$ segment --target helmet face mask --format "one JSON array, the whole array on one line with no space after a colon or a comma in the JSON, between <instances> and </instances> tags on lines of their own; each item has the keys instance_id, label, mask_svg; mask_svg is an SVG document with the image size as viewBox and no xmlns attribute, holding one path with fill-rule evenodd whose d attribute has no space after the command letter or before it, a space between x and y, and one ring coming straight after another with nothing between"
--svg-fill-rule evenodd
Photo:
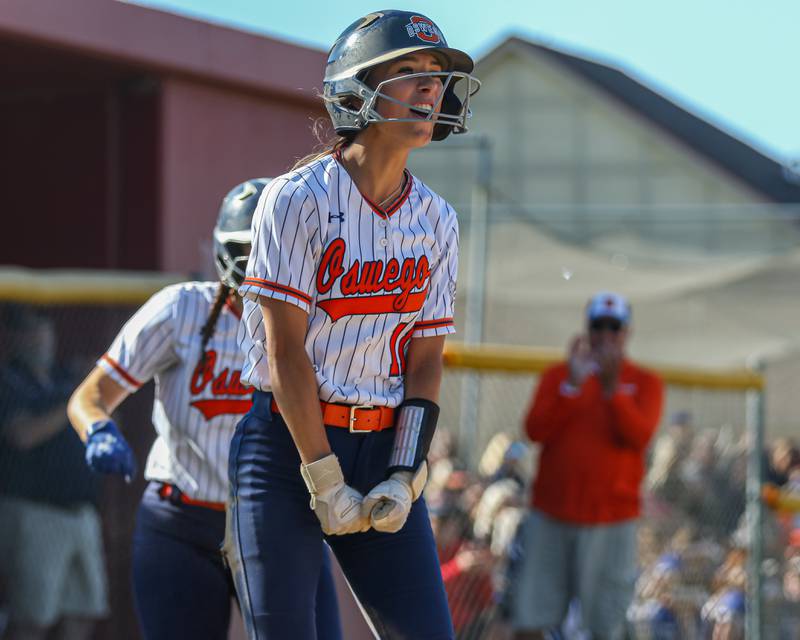
<instances>
[{"instance_id":1,"label":"helmet face mask","mask_svg":"<svg viewBox=\"0 0 800 640\"><path fill-rule=\"evenodd\" d=\"M251 239L249 230L245 235L241 232L222 232L215 228L214 233L215 265L220 281L228 287L238 289L242 284L245 277L245 273L251 247Z\"/></svg>"},{"instance_id":2,"label":"helmet face mask","mask_svg":"<svg viewBox=\"0 0 800 640\"><path fill-rule=\"evenodd\" d=\"M471 97L480 89L480 82L472 75L459 71L428 71L408 74L383 80L373 89L357 77L351 77L332 82L326 83L324 97L329 112L335 110L353 122L351 131L360 131L371 123L384 122L422 122L426 121L434 123L434 140L444 139L450 132L463 133L468 130L467 119L472 116L469 107ZM376 107L379 99L391 102L421 114L424 113L412 104L397 99L387 94L384 89L392 84L425 77L441 79L443 87L437 100L432 109L422 118L413 116L405 118L381 116ZM456 88L463 88L461 92L456 93ZM455 84L460 80L464 81L459 85Z\"/></svg>"},{"instance_id":3,"label":"helmet face mask","mask_svg":"<svg viewBox=\"0 0 800 640\"><path fill-rule=\"evenodd\" d=\"M345 136L357 134L371 123L391 121L418 122L421 118L385 118L374 109L378 99L392 101L413 110L413 106L390 97L383 91L389 83L411 78L430 77L442 78L443 85L438 112L429 114L426 119L434 123L433 140L442 140L452 133L467 132L467 120L471 115L469 107L470 99L480 89L480 83L471 73L475 63L465 52L449 47L440 30L431 20L422 15L404 11L388 10L370 14L356 21L341 34L330 50L323 85L323 97L336 133ZM443 70L404 75L382 81L373 90L365 80L370 71L380 64L417 53L429 53L441 61Z\"/></svg>"},{"instance_id":4,"label":"helmet face mask","mask_svg":"<svg viewBox=\"0 0 800 640\"><path fill-rule=\"evenodd\" d=\"M215 258L214 262L220 281L229 288L238 289L243 282L250 251L252 238L251 229L252 219L258 202L263 191L271 180L262 178L249 180L237 185L225 196L219 211L217 222L213 231L213 237Z\"/></svg>"}]
</instances>

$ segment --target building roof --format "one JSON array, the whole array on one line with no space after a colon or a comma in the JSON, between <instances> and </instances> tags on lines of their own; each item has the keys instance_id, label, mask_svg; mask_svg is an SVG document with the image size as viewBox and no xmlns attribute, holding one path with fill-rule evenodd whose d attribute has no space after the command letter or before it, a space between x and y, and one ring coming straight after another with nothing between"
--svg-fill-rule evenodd
<instances>
[{"instance_id":1,"label":"building roof","mask_svg":"<svg viewBox=\"0 0 800 640\"><path fill-rule=\"evenodd\" d=\"M544 56L572 72L632 110L773 202L782 203L800 203L800 177L785 166L728 133L690 112L619 69L517 37L510 37L481 59L481 63L511 48Z\"/></svg>"},{"instance_id":2,"label":"building roof","mask_svg":"<svg viewBox=\"0 0 800 640\"><path fill-rule=\"evenodd\" d=\"M325 63L325 52L271 38L114 0L36 0L4 0L0 18L0 40L37 45L158 73L193 77L211 83L235 86L245 90L276 95L304 102L319 102L317 89L321 84Z\"/></svg>"}]
</instances>

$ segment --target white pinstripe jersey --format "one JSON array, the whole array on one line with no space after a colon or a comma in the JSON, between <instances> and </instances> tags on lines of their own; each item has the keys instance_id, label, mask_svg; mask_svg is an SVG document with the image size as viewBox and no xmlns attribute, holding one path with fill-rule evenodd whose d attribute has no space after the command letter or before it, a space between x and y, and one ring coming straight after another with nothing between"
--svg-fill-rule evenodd
<instances>
[{"instance_id":1,"label":"white pinstripe jersey","mask_svg":"<svg viewBox=\"0 0 800 640\"><path fill-rule=\"evenodd\" d=\"M450 205L409 173L405 191L385 212L361 194L337 158L332 154L273 180L262 194L253 219L253 245L243 286L244 310L240 339L247 358L241 379L262 390L270 390L263 320L257 300L259 295L292 303L309 313L305 347L315 370L320 398L327 402L396 406L404 399L403 372L409 339L454 333L453 319L458 253L457 215Z\"/></svg>"},{"instance_id":2,"label":"white pinstripe jersey","mask_svg":"<svg viewBox=\"0 0 800 640\"><path fill-rule=\"evenodd\" d=\"M228 494L227 465L230 441L239 418L250 409L252 389L240 383L243 358L237 343L239 317L234 308L226 305L220 314L213 334L206 348L208 355L203 370L198 368L201 351L200 330L208 316L218 288L217 282L189 282L169 286L157 293L130 318L98 363L118 384L133 393L151 378L155 378L155 397L152 418L157 437L147 459L145 474L146 479L171 483L193 499L224 503Z\"/></svg>"}]
</instances>

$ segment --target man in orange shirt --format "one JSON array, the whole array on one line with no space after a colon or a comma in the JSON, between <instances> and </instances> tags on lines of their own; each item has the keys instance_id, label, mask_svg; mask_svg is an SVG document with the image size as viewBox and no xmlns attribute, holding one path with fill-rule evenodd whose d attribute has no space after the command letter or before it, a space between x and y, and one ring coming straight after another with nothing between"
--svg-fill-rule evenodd
<instances>
[{"instance_id":1,"label":"man in orange shirt","mask_svg":"<svg viewBox=\"0 0 800 640\"><path fill-rule=\"evenodd\" d=\"M512 606L512 620L517 640L543 639L545 631L561 626L573 598L579 601L583 626L593 639L614 640L623 636L626 609L631 600L636 576L636 522L640 507L640 487L645 471L645 451L659 421L663 402L663 383L657 375L638 366L625 358L625 347L630 331L631 312L629 302L617 294L602 292L592 297L586 308L587 334L572 339L568 360L547 370L542 376L524 425L528 436L541 447L538 471L533 490L532 509L520 532L523 556Z\"/></svg>"}]
</instances>

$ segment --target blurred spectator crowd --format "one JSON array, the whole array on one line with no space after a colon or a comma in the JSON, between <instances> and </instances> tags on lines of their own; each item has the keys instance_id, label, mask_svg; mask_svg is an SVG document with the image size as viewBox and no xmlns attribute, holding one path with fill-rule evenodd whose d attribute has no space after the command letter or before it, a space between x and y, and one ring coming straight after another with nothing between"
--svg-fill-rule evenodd
<instances>
[{"instance_id":1,"label":"blurred spectator crowd","mask_svg":"<svg viewBox=\"0 0 800 640\"><path fill-rule=\"evenodd\" d=\"M635 595L627 614L627 634L631 640L738 640L744 637L749 530L745 509L748 445L741 431L730 427L699 429L693 425L691 414L678 411L660 432L650 449L638 543L639 574ZM474 466L462 455L451 432L440 426L430 452L430 474L426 495L454 624L459 640L508 640L511 636L508 618L519 557L518 529L528 510L530 489L536 468L536 448L508 434L520 431L516 426L492 438ZM37 406L21 407L21 365L16 355L36 355L46 362L48 373L55 363L56 339L50 323L28 315L3 318L3 343L6 347L0 369L4 392L0 436L0 505L17 507L24 495L20 494L22 474L11 463L12 459L24 465L48 499L38 499L57 511L81 509L94 515L96 488L77 484L77 471L84 470L82 446L66 424L63 405L77 378L63 374L46 403L39 392ZM764 559L762 567L765 639L789 640L800 639L800 515L765 509L763 533ZM765 481L800 497L800 449L788 437L769 441L764 456ZM10 559L22 557L10 527L18 518L3 518L0 542L5 545L0 566L0 638L8 616L11 597ZM15 439L14 424L27 412L39 417L41 438L28 442ZM578 605L553 637L582 638ZM48 452L64 464L73 459L76 464L59 476ZM104 585L99 591L96 615L101 618L107 608ZM55 608L42 627L57 623L64 612ZM52 583L52 564L38 564ZM48 410L58 414L59 420L43 420ZM51 538L41 540L45 546L59 547ZM100 530L90 537L99 546ZM52 529L44 532L59 537Z\"/></svg>"},{"instance_id":2,"label":"blurred spectator crowd","mask_svg":"<svg viewBox=\"0 0 800 640\"><path fill-rule=\"evenodd\" d=\"M677 412L659 434L651 448L639 534L639 575L634 599L628 610L627 637L637 640L744 640L748 538L750 534L745 509L748 452L745 437L730 428L699 430L693 426L689 412ZM426 496L438 544L443 575L458 639L509 639L508 613L519 552L515 534L527 510L529 489L535 470L535 448L502 432L491 438L474 472L459 457L453 436L440 428L431 451L431 474ZM762 597L765 638L784 640L800 638L800 516L765 509L763 533L764 549ZM786 437L768 443L764 461L766 480L789 492L800 492L800 449ZM579 608L575 602L565 623L552 637L581 638Z\"/></svg>"}]
</instances>

